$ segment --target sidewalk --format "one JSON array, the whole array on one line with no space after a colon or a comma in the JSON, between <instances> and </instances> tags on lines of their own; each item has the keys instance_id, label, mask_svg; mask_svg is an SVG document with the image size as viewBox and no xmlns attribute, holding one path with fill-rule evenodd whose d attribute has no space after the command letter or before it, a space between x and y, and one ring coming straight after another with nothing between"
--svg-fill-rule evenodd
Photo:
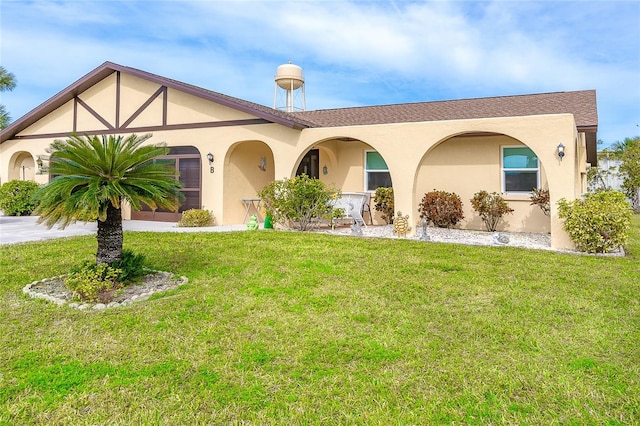
<instances>
[{"instance_id":1,"label":"sidewalk","mask_svg":"<svg viewBox=\"0 0 640 426\"><path fill-rule=\"evenodd\" d=\"M49 230L44 224L37 224L38 216L0 216L0 245L52 239L72 236L87 235L95 235L97 231L97 224L80 222L68 225L65 229L60 229L57 224ZM123 220L123 231L169 232L223 232L247 230L246 225L231 225L191 228L179 227L173 222L165 222L130 220Z\"/></svg>"}]
</instances>

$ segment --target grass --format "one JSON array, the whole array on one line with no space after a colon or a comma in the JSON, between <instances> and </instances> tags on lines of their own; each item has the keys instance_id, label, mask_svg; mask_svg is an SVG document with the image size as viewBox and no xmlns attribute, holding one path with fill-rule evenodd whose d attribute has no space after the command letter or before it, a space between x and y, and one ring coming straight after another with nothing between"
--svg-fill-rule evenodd
<instances>
[{"instance_id":1,"label":"grass","mask_svg":"<svg viewBox=\"0 0 640 426\"><path fill-rule=\"evenodd\" d=\"M280 232L125 234L125 246L146 255L152 267L188 276L190 284L145 302L104 312L80 311L26 298L20 291L30 281L63 273L95 253L94 236L0 247L0 424L256 424L265 425L350 424L384 425L439 424L638 424L640 420L640 218L636 216L626 258L586 256L502 247L476 247L400 240L364 239L314 234Z\"/></svg>"}]
</instances>

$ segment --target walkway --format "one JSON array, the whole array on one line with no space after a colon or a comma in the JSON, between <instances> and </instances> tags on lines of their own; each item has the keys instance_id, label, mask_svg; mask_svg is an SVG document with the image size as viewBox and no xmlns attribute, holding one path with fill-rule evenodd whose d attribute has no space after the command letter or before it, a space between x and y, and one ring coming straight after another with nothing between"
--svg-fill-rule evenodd
<instances>
[{"instance_id":1,"label":"walkway","mask_svg":"<svg viewBox=\"0 0 640 426\"><path fill-rule=\"evenodd\" d=\"M8 216L0 216L0 245L52 239L72 236L87 235L95 235L97 231L97 224L80 222L68 225L65 229L61 229L56 225L49 230L44 224L37 224L38 216L24 216L20 217ZM126 231L169 232L222 232L246 230L246 225L230 225L194 228L179 227L173 222L165 222L130 220L124 220L122 228Z\"/></svg>"}]
</instances>

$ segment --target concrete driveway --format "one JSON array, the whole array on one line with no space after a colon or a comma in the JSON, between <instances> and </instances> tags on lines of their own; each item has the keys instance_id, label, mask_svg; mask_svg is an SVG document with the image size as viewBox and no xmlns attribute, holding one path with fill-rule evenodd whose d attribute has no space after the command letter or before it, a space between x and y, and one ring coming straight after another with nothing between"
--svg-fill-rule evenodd
<instances>
[{"instance_id":1,"label":"concrete driveway","mask_svg":"<svg viewBox=\"0 0 640 426\"><path fill-rule=\"evenodd\" d=\"M97 231L97 224L80 222L68 225L65 229L61 229L56 225L49 230L47 226L37 223L38 216L23 216L19 217L9 216L0 216L0 245L44 240L83 235L95 235ZM122 228L126 231L169 232L223 232L247 230L246 225L230 225L194 228L177 227L174 222L164 222L129 220L124 220Z\"/></svg>"}]
</instances>

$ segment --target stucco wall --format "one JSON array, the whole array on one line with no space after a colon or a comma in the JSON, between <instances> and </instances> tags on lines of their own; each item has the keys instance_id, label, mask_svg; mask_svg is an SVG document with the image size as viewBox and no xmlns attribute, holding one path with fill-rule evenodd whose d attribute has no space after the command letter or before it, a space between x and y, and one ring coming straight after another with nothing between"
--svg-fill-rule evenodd
<instances>
[{"instance_id":1,"label":"stucco wall","mask_svg":"<svg viewBox=\"0 0 640 426\"><path fill-rule=\"evenodd\" d=\"M463 135L446 140L435 147L425 156L418 169L416 184L416 199L419 203L425 193L435 190L440 190L456 193L461 199L465 218L459 224L460 228L477 229L484 229L484 225L480 217L474 212L470 201L476 192L482 191L502 193L501 149L505 146L525 146L518 141L504 135L476 136L471 137ZM550 219L544 215L538 207L530 205L529 195L504 194L503 197L515 211L499 223L498 229L515 232L549 232ZM542 170L541 174L541 188L545 188L547 184Z\"/></svg>"},{"instance_id":2,"label":"stucco wall","mask_svg":"<svg viewBox=\"0 0 640 426\"><path fill-rule=\"evenodd\" d=\"M553 246L572 247L557 215L556 202L561 198L579 198L583 189L581 174L584 169L582 151L583 141L577 133L573 115L556 115L342 127L295 130L276 124L242 125L174 130L156 130L149 143L165 142L170 146L195 146L202 155L202 206L213 211L219 224L237 223L245 213L239 198L255 196L258 190L269 181L293 175L302 156L313 147L320 149L320 170L327 164L328 174L319 176L324 182L338 186L344 191L364 191L364 150L378 150L389 167L396 196L396 209L408 214L413 225L418 223L418 204L424 193L435 188L459 193L466 207L464 226L475 226L480 223L472 216L469 200L477 190L500 191L500 144L525 144L536 153L543 168L543 176L551 192L552 211L550 221L528 204L528 198L507 197L517 213L509 218L508 230L551 231ZM240 120L254 117L245 113L183 93L167 90L167 124L176 124ZM159 85L123 73L121 78L119 123L124 123L158 90ZM111 76L82 94L80 98L108 121L115 120L116 77ZM34 158L43 154L54 138L8 140L0 145L0 179L7 181L11 160L17 152L27 152ZM25 135L72 131L74 122L74 102L70 101L21 133ZM127 128L118 132L125 135L135 131L135 126L163 125L163 93ZM77 127L88 131L106 128L89 112L78 104ZM486 131L506 136L479 137L457 136ZM555 149L560 142L567 148L563 162L558 159ZM209 151L215 156L214 173L210 173L206 156ZM262 172L258 167L261 156L267 158L267 172ZM48 180L47 175L36 175L34 179L42 184Z\"/></svg>"},{"instance_id":3,"label":"stucco wall","mask_svg":"<svg viewBox=\"0 0 640 426\"><path fill-rule=\"evenodd\" d=\"M513 117L467 120L457 120L436 122L395 124L371 126L357 126L336 128L304 129L301 136L301 144L304 146L339 135L360 140L380 152L389 167L394 186L396 210L400 210L405 214L410 214L410 223L418 223L418 171L425 155L442 142L461 134L488 132L502 134L531 148L537 155L546 177L551 199L551 216L549 228L552 235L552 244L556 247L573 247L572 243L562 227L561 221L557 215L557 202L560 198L575 199L581 195L581 185L575 183L580 177L577 157L579 138L572 115L566 114L521 117ZM516 221L532 223L541 219L538 212L533 209L529 220L525 212ZM557 156L557 146L560 142L566 146L565 158L562 162ZM460 157L450 157L450 164L454 165L461 161ZM477 190L468 189L471 195ZM547 228L537 230L543 232Z\"/></svg>"}]
</instances>

